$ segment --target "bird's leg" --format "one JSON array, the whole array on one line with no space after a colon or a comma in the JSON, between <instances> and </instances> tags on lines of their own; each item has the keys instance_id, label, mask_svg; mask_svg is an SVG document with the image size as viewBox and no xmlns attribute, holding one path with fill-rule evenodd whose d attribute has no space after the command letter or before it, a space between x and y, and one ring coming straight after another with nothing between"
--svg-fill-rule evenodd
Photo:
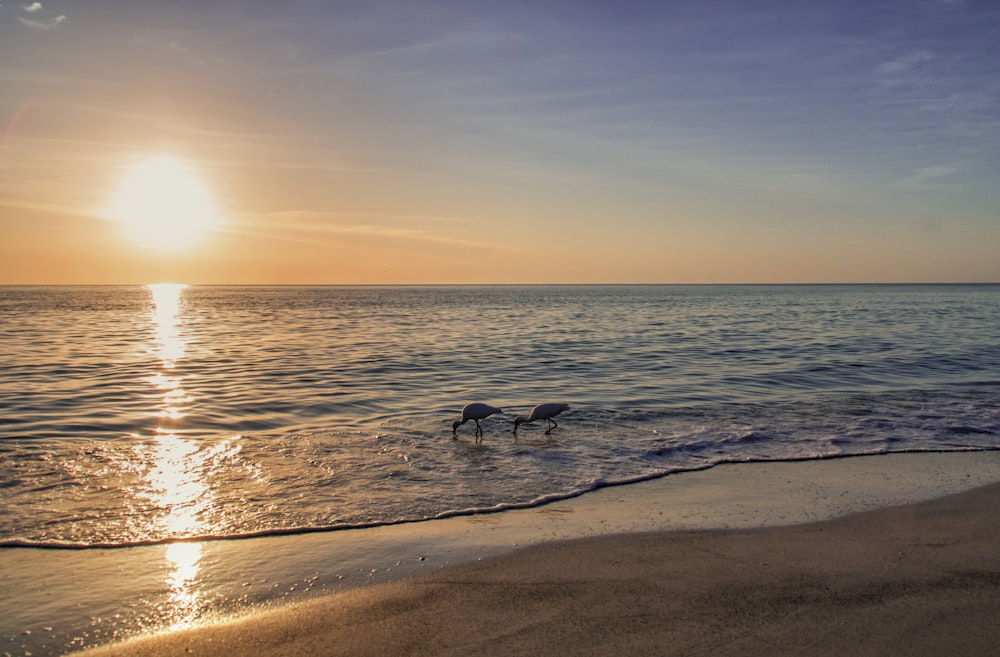
<instances>
[{"instance_id":1,"label":"bird's leg","mask_svg":"<svg viewBox=\"0 0 1000 657\"><path fill-rule=\"evenodd\" d=\"M476 424L476 435L477 437L481 437L483 433L480 423L478 419L475 420Z\"/></svg>"}]
</instances>

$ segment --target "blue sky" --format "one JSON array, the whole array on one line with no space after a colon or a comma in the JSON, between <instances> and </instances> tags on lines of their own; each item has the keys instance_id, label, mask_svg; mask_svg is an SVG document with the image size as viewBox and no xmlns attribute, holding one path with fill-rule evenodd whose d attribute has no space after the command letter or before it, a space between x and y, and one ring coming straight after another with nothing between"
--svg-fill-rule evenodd
<instances>
[{"instance_id":1,"label":"blue sky","mask_svg":"<svg viewBox=\"0 0 1000 657\"><path fill-rule=\"evenodd\" d=\"M1000 5L991 2L921 0L882 2L709 2L203 2L3 2L0 8L0 118L6 125L0 159L0 228L10 237L0 282L143 282L162 276L191 282L398 283L469 282L605 282L1000 281ZM210 187L227 222L201 249L166 257L128 247L102 212L125 167L143 155L164 152L188 160Z\"/></svg>"}]
</instances>

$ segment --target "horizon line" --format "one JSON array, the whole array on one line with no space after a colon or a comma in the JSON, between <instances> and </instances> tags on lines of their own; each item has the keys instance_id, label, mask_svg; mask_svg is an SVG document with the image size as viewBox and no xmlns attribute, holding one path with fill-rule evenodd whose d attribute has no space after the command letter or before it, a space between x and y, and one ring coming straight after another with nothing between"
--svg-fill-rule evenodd
<instances>
[{"instance_id":1,"label":"horizon line","mask_svg":"<svg viewBox=\"0 0 1000 657\"><path fill-rule=\"evenodd\" d=\"M141 287L160 284L181 284L194 287L524 287L557 286L768 286L867 286L888 285L911 286L929 285L946 286L977 285L1000 285L1000 281L859 281L779 282L756 281L748 282L553 282L507 283L500 282L486 283L237 283L233 282L221 283L189 283L171 280L134 283L0 283L0 287Z\"/></svg>"}]
</instances>

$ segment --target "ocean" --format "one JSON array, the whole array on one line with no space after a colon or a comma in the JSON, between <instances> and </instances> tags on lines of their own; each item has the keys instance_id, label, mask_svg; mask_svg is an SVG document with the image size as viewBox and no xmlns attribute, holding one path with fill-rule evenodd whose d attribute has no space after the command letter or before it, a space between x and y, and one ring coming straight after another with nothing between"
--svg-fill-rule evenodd
<instances>
[{"instance_id":1,"label":"ocean","mask_svg":"<svg viewBox=\"0 0 1000 657\"><path fill-rule=\"evenodd\" d=\"M131 287L4 287L0 297L0 546L80 548L129 546L192 538L218 539L366 527L537 505L607 487L731 462L811 459L905 451L992 450L1000 447L1000 285L241 287L152 285ZM549 435L543 423L522 426L515 437L512 419L544 401L570 404ZM465 402L487 402L504 410L482 422L483 439L476 441L473 422L451 432Z\"/></svg>"},{"instance_id":2,"label":"ocean","mask_svg":"<svg viewBox=\"0 0 1000 657\"><path fill-rule=\"evenodd\" d=\"M181 627L244 609L383 580L448 564L456 538L418 521L456 516L484 523L507 510L542 507L549 502L729 463L805 460L896 453L1000 450L1000 285L203 287L163 284L131 287L1 287L0 292L0 585L0 652L44 657L160 629ZM515 437L513 420L543 401L570 404L549 434L544 423L521 425ZM472 422L451 430L467 402L484 402L504 409L483 421L479 440Z\"/></svg>"}]
</instances>

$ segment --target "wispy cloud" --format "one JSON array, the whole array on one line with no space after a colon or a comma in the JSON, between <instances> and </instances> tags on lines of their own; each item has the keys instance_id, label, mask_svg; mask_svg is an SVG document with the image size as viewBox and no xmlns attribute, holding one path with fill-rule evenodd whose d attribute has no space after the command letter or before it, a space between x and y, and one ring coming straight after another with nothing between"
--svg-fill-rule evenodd
<instances>
[{"instance_id":1,"label":"wispy cloud","mask_svg":"<svg viewBox=\"0 0 1000 657\"><path fill-rule=\"evenodd\" d=\"M423 227L395 226L390 223L401 220L440 222L452 223L464 221L453 217L442 217L386 215L387 223L377 223L377 218L372 216L366 217L367 221L363 223L347 223L342 221L349 215L336 212L285 210L262 215L244 215L243 220L254 224L254 232L271 229L275 231L275 235L291 241L302 241L312 243L323 236L353 236L441 244L482 248L502 248L497 244L459 238L430 231Z\"/></svg>"},{"instance_id":2,"label":"wispy cloud","mask_svg":"<svg viewBox=\"0 0 1000 657\"><path fill-rule=\"evenodd\" d=\"M42 3L37 1L30 4L26 4L22 5L23 11L33 16L32 18L28 18L21 16L18 17L21 23L34 29L44 30L48 30L56 27L67 20L66 15L60 15L50 18L43 18L38 14L44 10Z\"/></svg>"},{"instance_id":3,"label":"wispy cloud","mask_svg":"<svg viewBox=\"0 0 1000 657\"><path fill-rule=\"evenodd\" d=\"M65 15L60 15L50 19L44 19L38 20L19 17L20 22L27 26L35 29L46 30L53 29L68 19Z\"/></svg>"},{"instance_id":4,"label":"wispy cloud","mask_svg":"<svg viewBox=\"0 0 1000 657\"><path fill-rule=\"evenodd\" d=\"M957 174L959 171L956 167L950 166L931 166L918 169L915 173L900 180L899 185L904 188L909 189L915 189L928 187L934 182L941 178Z\"/></svg>"},{"instance_id":5,"label":"wispy cloud","mask_svg":"<svg viewBox=\"0 0 1000 657\"><path fill-rule=\"evenodd\" d=\"M916 67L934 60L934 55L930 52L926 50L917 50L880 64L878 68L879 72L887 75L900 74L911 70Z\"/></svg>"}]
</instances>

